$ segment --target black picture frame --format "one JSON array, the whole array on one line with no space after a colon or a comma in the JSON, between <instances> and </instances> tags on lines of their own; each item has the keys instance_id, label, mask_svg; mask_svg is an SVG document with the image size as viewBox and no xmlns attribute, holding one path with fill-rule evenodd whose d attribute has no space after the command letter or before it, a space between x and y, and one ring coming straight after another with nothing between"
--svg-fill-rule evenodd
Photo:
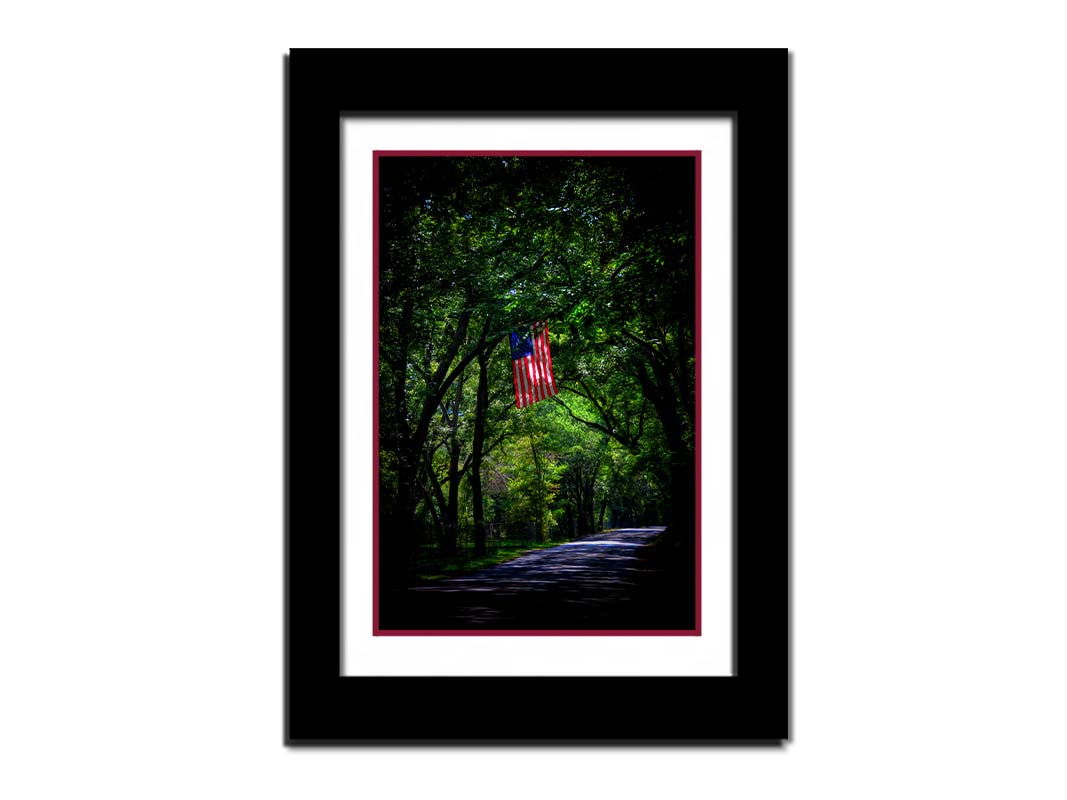
<instances>
[{"instance_id":1,"label":"black picture frame","mask_svg":"<svg viewBox=\"0 0 1067 800\"><path fill-rule=\"evenodd\" d=\"M788 55L786 50L294 50L285 59L286 132L285 611L285 689L284 740L287 745L418 743L779 743L789 738L789 413L789 238ZM734 672L729 677L342 677L342 419L341 122L354 116L723 116L732 118L734 171L734 453ZM529 699L522 714L511 704L486 702L470 714L470 702L500 694ZM426 79L409 83L412 70Z\"/></svg>"}]
</instances>

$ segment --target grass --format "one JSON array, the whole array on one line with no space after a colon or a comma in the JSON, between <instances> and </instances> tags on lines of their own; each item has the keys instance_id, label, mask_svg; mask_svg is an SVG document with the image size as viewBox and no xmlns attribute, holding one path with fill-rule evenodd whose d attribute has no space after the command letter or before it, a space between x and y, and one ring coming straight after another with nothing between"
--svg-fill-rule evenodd
<instances>
[{"instance_id":1,"label":"grass","mask_svg":"<svg viewBox=\"0 0 1067 800\"><path fill-rule=\"evenodd\" d=\"M423 554L418 557L415 570L418 583L427 583L449 577L455 577L469 574L490 566L512 560L531 551L558 546L562 542L547 542L498 546L492 553L476 557L470 553L447 557L437 554Z\"/></svg>"}]
</instances>

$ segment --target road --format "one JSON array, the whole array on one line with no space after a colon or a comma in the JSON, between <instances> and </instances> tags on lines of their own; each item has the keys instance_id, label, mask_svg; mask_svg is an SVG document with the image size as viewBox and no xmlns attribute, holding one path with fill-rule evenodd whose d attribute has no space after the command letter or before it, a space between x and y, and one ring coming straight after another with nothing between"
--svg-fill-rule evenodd
<instances>
[{"instance_id":1,"label":"road","mask_svg":"<svg viewBox=\"0 0 1067 800\"><path fill-rule=\"evenodd\" d=\"M693 625L693 576L690 559L679 558L662 545L652 546L664 527L615 529L550 548L536 550L512 560L463 577L443 579L383 598L381 627L392 629L600 630L691 629Z\"/></svg>"}]
</instances>

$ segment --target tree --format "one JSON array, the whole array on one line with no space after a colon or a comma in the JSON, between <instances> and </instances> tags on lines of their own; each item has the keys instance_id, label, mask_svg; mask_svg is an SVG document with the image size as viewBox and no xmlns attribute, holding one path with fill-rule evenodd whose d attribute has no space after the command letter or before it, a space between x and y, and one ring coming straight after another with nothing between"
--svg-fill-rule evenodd
<instances>
[{"instance_id":1,"label":"tree","mask_svg":"<svg viewBox=\"0 0 1067 800\"><path fill-rule=\"evenodd\" d=\"M379 520L382 578L393 586L404 583L418 537L418 518L430 518L445 552L455 552L460 518L473 519L475 551L486 550L484 470L494 475L489 492L493 513L527 514L543 534L561 522L573 532L591 532L610 511L618 516L635 507L637 490L660 495L651 507L676 509L671 523L685 529L684 509L694 500L695 387L693 377L695 336L692 159L649 158L385 157L380 159L379 346ZM535 320L549 320L560 396L522 411L507 407L506 390L512 374L504 337ZM515 496L505 502L498 491L502 475Z\"/></svg>"}]
</instances>

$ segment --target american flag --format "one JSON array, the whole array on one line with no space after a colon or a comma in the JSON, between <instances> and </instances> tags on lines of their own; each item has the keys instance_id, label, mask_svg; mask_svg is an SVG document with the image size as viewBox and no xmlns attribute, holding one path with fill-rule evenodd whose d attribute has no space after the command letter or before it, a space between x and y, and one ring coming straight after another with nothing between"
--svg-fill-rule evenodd
<instances>
[{"instance_id":1,"label":"american flag","mask_svg":"<svg viewBox=\"0 0 1067 800\"><path fill-rule=\"evenodd\" d=\"M517 408L522 408L559 393L553 375L547 322L539 322L531 325L528 331L512 332L510 339L515 387L515 400Z\"/></svg>"}]
</instances>

